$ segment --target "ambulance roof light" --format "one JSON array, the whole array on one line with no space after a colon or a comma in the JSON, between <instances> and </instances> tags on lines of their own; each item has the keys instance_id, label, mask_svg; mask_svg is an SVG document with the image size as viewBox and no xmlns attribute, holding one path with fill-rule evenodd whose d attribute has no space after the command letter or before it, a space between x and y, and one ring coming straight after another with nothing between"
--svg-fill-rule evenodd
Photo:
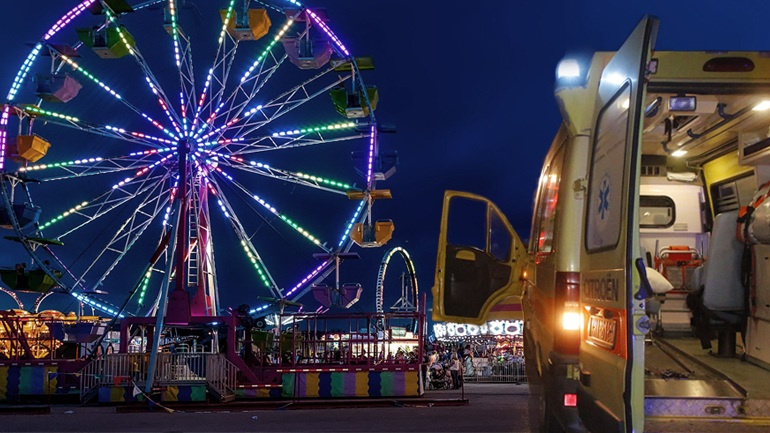
<instances>
[{"instance_id":1,"label":"ambulance roof light","mask_svg":"<svg viewBox=\"0 0 770 433\"><path fill-rule=\"evenodd\" d=\"M770 100L763 100L753 107L752 110L757 111L765 111L769 109L770 109Z\"/></svg>"},{"instance_id":2,"label":"ambulance roof light","mask_svg":"<svg viewBox=\"0 0 770 433\"><path fill-rule=\"evenodd\" d=\"M575 59L567 58L560 61L557 67L557 79L570 78L576 78L580 77L580 67L578 61Z\"/></svg>"},{"instance_id":3,"label":"ambulance roof light","mask_svg":"<svg viewBox=\"0 0 770 433\"><path fill-rule=\"evenodd\" d=\"M671 154L672 157L681 157L687 154L687 150L679 149L680 150L673 151Z\"/></svg>"}]
</instances>

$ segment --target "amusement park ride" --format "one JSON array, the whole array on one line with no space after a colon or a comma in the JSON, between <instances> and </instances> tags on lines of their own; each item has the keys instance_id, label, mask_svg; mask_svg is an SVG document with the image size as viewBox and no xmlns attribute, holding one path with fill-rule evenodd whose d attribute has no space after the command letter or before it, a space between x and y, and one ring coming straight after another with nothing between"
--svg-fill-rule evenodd
<instances>
[{"instance_id":1,"label":"amusement park ride","mask_svg":"<svg viewBox=\"0 0 770 433\"><path fill-rule=\"evenodd\" d=\"M319 374L339 374L339 381L357 381L338 366L368 352L364 368L395 384L387 393L420 394L419 367L392 368L383 354L398 345L387 328L399 320L409 321L416 348L424 315L418 308L415 272L406 252L397 248L408 264L412 290L397 312L382 311L382 267L377 292L377 314L324 316L330 308L347 309L358 301L363 287L339 282L340 262L356 256L351 247L380 247L392 238L393 221L371 219L374 200L391 198L390 191L376 188L395 172L395 152L380 152L380 133L393 130L379 125L374 114L379 98L377 87L364 83L364 71L375 69L370 58L354 57L332 29L325 10L305 6L294 0L263 2L244 0L201 1L185 0L83 0L61 16L32 48L11 84L0 117L0 226L5 232L3 251L16 251L15 256L3 254L2 291L16 303L16 309L0 313L0 351L7 362L32 361L26 373L0 359L0 375L45 375L43 388L0 389L0 397L80 392L81 398L112 402L140 400L162 390L161 399L176 401L250 396L379 395L386 390L358 384L350 391L310 389ZM321 305L314 313L304 313L298 300L311 290ZM328 331L331 318L348 323L346 336L331 340ZM43 302L60 302L69 313L40 309ZM24 293L34 293L35 302L25 310ZM300 359L317 365L298 374ZM227 308L238 297L254 304ZM261 331L269 317L274 331ZM334 285L322 283L335 272ZM335 174L358 182L335 180Z\"/></svg>"}]
</instances>

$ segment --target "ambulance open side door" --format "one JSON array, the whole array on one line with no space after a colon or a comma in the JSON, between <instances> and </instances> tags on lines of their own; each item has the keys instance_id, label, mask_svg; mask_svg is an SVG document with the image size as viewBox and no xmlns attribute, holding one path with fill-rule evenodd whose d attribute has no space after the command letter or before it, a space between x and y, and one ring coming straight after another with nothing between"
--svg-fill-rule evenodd
<instances>
[{"instance_id":1,"label":"ambulance open side door","mask_svg":"<svg viewBox=\"0 0 770 433\"><path fill-rule=\"evenodd\" d=\"M478 195L456 191L445 191L434 284L432 289L433 305L432 317L434 321L445 321L480 325L485 323L488 314L499 302L505 300L505 305L510 314L507 319L522 319L521 304L522 287L527 274L531 276L533 272L525 246L500 210L490 201Z\"/></svg>"},{"instance_id":2,"label":"ambulance open side door","mask_svg":"<svg viewBox=\"0 0 770 433\"><path fill-rule=\"evenodd\" d=\"M658 18L647 16L640 23L603 70L599 84L594 116L594 129L589 157L589 174L581 256L580 304L583 315L579 356L580 374L577 403L581 419L591 432L642 432L644 419L644 337L649 328L649 321L644 311L644 300L648 295L649 285L640 285L641 278L635 262L639 257L638 214L641 141L646 86L645 81L658 29Z\"/></svg>"}]
</instances>

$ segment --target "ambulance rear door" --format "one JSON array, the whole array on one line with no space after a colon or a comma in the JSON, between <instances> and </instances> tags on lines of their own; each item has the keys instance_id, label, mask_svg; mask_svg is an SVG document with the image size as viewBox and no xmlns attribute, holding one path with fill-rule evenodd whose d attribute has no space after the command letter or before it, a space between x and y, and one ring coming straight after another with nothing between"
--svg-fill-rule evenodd
<instances>
[{"instance_id":1,"label":"ambulance rear door","mask_svg":"<svg viewBox=\"0 0 770 433\"><path fill-rule=\"evenodd\" d=\"M644 312L645 291L640 289L640 277L634 261L639 258L638 213L641 140L646 87L645 80L658 28L658 18L648 16L644 18L603 70L599 83L589 158L589 174L581 256L580 305L583 317L579 358L580 366L580 381L577 402L582 421L591 432L643 432L644 398L644 335L649 329L649 321Z\"/></svg>"}]
</instances>

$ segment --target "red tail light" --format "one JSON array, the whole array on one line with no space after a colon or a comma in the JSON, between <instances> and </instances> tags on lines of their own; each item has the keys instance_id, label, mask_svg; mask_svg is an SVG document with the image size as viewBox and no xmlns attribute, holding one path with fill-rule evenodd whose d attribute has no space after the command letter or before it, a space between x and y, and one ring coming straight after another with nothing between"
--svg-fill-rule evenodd
<instances>
[{"instance_id":1,"label":"red tail light","mask_svg":"<svg viewBox=\"0 0 770 433\"><path fill-rule=\"evenodd\" d=\"M564 354L578 354L580 339L580 325L582 321L582 315L580 314L579 303L580 272L557 272L555 284L554 310L556 323L554 323L555 334L554 351Z\"/></svg>"}]
</instances>

